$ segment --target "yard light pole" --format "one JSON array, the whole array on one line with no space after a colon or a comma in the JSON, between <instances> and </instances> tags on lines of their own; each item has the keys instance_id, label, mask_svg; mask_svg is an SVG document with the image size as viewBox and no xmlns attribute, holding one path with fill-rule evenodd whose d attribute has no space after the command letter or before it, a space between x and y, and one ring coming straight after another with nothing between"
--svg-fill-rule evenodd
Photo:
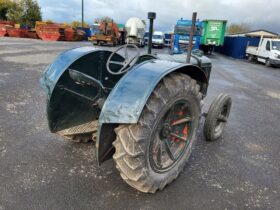
<instances>
[{"instance_id":1,"label":"yard light pole","mask_svg":"<svg viewBox=\"0 0 280 210\"><path fill-rule=\"evenodd\" d=\"M190 34L188 47L187 58L187 63L190 63L191 57L191 53L193 45L193 38L195 30L195 26L197 14L197 12L194 12L192 16L192 24Z\"/></svg>"},{"instance_id":2,"label":"yard light pole","mask_svg":"<svg viewBox=\"0 0 280 210\"><path fill-rule=\"evenodd\" d=\"M149 33L148 48L148 54L151 54L152 42L153 26L154 19L156 19L156 13L154 12L149 12L148 15L148 19L150 20Z\"/></svg>"},{"instance_id":3,"label":"yard light pole","mask_svg":"<svg viewBox=\"0 0 280 210\"><path fill-rule=\"evenodd\" d=\"M82 0L82 29L84 26L84 0Z\"/></svg>"}]
</instances>

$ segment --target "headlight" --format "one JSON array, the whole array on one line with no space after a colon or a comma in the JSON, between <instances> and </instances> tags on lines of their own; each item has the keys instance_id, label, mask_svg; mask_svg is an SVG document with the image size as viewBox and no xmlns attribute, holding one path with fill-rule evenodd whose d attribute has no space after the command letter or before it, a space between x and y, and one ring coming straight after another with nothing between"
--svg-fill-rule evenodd
<instances>
[{"instance_id":1,"label":"headlight","mask_svg":"<svg viewBox=\"0 0 280 210\"><path fill-rule=\"evenodd\" d=\"M274 57L280 59L280 55L276 53L274 55L276 56Z\"/></svg>"}]
</instances>

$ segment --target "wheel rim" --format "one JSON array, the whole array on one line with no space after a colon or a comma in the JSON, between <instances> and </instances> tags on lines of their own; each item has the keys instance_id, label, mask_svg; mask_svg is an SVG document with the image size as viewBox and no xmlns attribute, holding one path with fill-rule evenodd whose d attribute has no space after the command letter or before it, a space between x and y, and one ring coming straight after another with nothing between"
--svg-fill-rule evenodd
<instances>
[{"instance_id":1,"label":"wheel rim","mask_svg":"<svg viewBox=\"0 0 280 210\"><path fill-rule=\"evenodd\" d=\"M162 118L158 122L151 142L149 151L150 153L150 164L153 169L158 172L163 172L167 171L173 167L182 157L189 145L191 139L193 128L193 117L190 108L189 103L185 100L180 100L172 105L165 113Z\"/></svg>"},{"instance_id":2,"label":"wheel rim","mask_svg":"<svg viewBox=\"0 0 280 210\"><path fill-rule=\"evenodd\" d=\"M222 132L225 125L226 124L229 113L229 104L227 104L229 103L225 104L222 108L220 113L217 118L216 124L214 132L218 135L221 131Z\"/></svg>"}]
</instances>

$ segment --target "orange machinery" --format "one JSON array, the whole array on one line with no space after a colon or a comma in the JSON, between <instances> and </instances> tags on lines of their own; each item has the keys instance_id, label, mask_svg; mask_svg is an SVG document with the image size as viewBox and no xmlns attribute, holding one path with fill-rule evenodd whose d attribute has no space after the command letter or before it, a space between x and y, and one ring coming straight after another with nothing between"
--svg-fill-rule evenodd
<instances>
[{"instance_id":1,"label":"orange machinery","mask_svg":"<svg viewBox=\"0 0 280 210\"><path fill-rule=\"evenodd\" d=\"M99 26L100 31L95 34L91 37L91 39L93 42L93 44L101 45L104 44L108 44L111 46L116 46L119 42L120 37L120 33L117 24L113 21L102 21L100 24L100 28Z\"/></svg>"}]
</instances>

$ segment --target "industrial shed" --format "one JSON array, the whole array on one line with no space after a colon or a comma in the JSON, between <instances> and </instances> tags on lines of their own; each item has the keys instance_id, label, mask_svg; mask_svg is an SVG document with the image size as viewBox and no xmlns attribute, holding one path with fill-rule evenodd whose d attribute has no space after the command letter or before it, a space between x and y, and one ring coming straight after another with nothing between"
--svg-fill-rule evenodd
<instances>
[{"instance_id":1,"label":"industrial shed","mask_svg":"<svg viewBox=\"0 0 280 210\"><path fill-rule=\"evenodd\" d=\"M244 33L235 34L227 35L225 37L224 45L216 49L216 51L236 59L245 59L246 55L246 49L247 45L254 46L258 46L259 41L261 37L268 38L278 38L279 36L278 34L265 30L260 29L262 30L257 30Z\"/></svg>"}]
</instances>

